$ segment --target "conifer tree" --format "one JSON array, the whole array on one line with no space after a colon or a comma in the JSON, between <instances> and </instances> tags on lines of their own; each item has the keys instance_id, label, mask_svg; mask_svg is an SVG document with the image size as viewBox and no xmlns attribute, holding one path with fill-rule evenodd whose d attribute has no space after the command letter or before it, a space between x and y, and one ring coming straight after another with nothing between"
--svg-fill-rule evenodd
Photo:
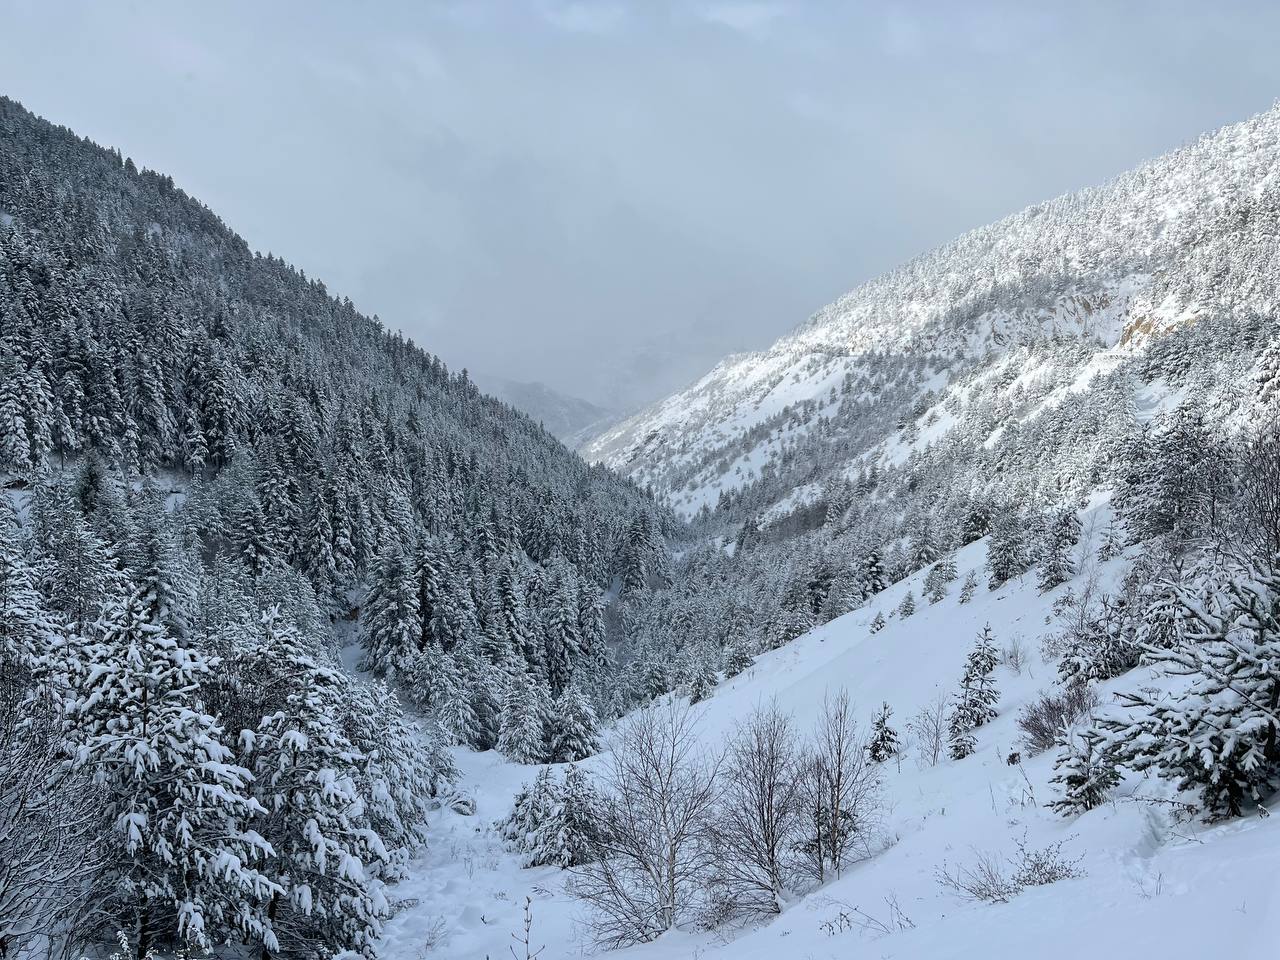
<instances>
[{"instance_id":1,"label":"conifer tree","mask_svg":"<svg viewBox=\"0 0 1280 960\"><path fill-rule=\"evenodd\" d=\"M572 762L583 760L599 751L596 713L586 695L575 686L570 686L554 703L549 712L550 742L550 753L549 762L556 763Z\"/></svg>"},{"instance_id":2,"label":"conifer tree","mask_svg":"<svg viewBox=\"0 0 1280 960\"><path fill-rule=\"evenodd\" d=\"M546 762L548 750L545 725L547 709L544 703L545 689L540 682L521 673L515 677L509 685L503 701L501 726L496 747L502 754L517 763L534 764Z\"/></svg>"},{"instance_id":3,"label":"conifer tree","mask_svg":"<svg viewBox=\"0 0 1280 960\"><path fill-rule=\"evenodd\" d=\"M876 550L872 550L865 559L863 581L867 598L884 590L889 582L880 553Z\"/></svg>"},{"instance_id":4,"label":"conifer tree","mask_svg":"<svg viewBox=\"0 0 1280 960\"><path fill-rule=\"evenodd\" d=\"M948 740L952 759L963 759L974 751L976 743L973 732L997 715L993 705L999 700L992 676L999 660L989 624L983 629L967 659L960 690L956 696L948 718Z\"/></svg>"},{"instance_id":5,"label":"conifer tree","mask_svg":"<svg viewBox=\"0 0 1280 960\"><path fill-rule=\"evenodd\" d=\"M1259 804L1271 796L1280 780L1280 721L1275 708L1280 692L1280 574L1237 555L1224 585L1209 577L1201 585L1177 588L1187 620L1185 641L1173 648L1149 648L1145 654L1169 675L1184 677L1186 683L1167 695L1144 689L1120 695L1124 713L1096 722L1105 739L1104 750L1124 766L1138 772L1149 771L1174 782L1179 790L1199 789L1202 807L1210 817L1239 816L1248 804Z\"/></svg>"},{"instance_id":6,"label":"conifer tree","mask_svg":"<svg viewBox=\"0 0 1280 960\"><path fill-rule=\"evenodd\" d=\"M977 571L971 568L967 573L962 585L958 600L959 604L967 604L972 600L977 588Z\"/></svg>"},{"instance_id":7,"label":"conifer tree","mask_svg":"<svg viewBox=\"0 0 1280 960\"><path fill-rule=\"evenodd\" d=\"M134 597L109 609L87 637L64 639L50 658L69 674L60 681L77 765L91 771L102 792L103 812L119 851L109 867L115 902L130 915L140 957L159 947L187 943L206 949L230 935L270 938L270 928L261 917L259 906L279 888L254 867L270 850L248 823L262 809L251 793L250 773L234 763L217 722L192 695L210 665L196 653L182 646L148 617L141 599Z\"/></svg>"},{"instance_id":8,"label":"conifer tree","mask_svg":"<svg viewBox=\"0 0 1280 960\"><path fill-rule=\"evenodd\" d=\"M9 503L0 501L0 676L0 692L6 684L13 684L15 695L23 678L45 650L55 630L55 626L35 588L33 573L24 555L20 541L20 530L17 515Z\"/></svg>"},{"instance_id":9,"label":"conifer tree","mask_svg":"<svg viewBox=\"0 0 1280 960\"><path fill-rule=\"evenodd\" d=\"M1081 525L1075 510L1070 507L1061 507L1053 516L1046 525L1039 551L1038 572L1038 585L1041 592L1045 592L1069 580L1076 571L1071 552L1079 538Z\"/></svg>"},{"instance_id":10,"label":"conifer tree","mask_svg":"<svg viewBox=\"0 0 1280 960\"><path fill-rule=\"evenodd\" d=\"M689 675L687 681L688 694L691 704L700 703L712 696L717 682L717 677L711 660L701 649L694 651L689 664Z\"/></svg>"},{"instance_id":11,"label":"conifer tree","mask_svg":"<svg viewBox=\"0 0 1280 960\"><path fill-rule=\"evenodd\" d=\"M403 668L417 649L423 633L417 587L409 559L399 545L391 545L380 559L373 573L370 588L361 612L364 623L363 640L368 668L378 673Z\"/></svg>"},{"instance_id":12,"label":"conifer tree","mask_svg":"<svg viewBox=\"0 0 1280 960\"><path fill-rule=\"evenodd\" d=\"M723 659L723 669L726 677L731 678L739 675L753 665L754 661L745 638L742 634L738 633L731 638L725 649Z\"/></svg>"},{"instance_id":13,"label":"conifer tree","mask_svg":"<svg viewBox=\"0 0 1280 960\"><path fill-rule=\"evenodd\" d=\"M892 714L889 704L884 702L873 723L870 740L867 747L868 755L873 762L882 763L890 759L899 752L899 741L897 732L890 726L889 719Z\"/></svg>"},{"instance_id":14,"label":"conifer tree","mask_svg":"<svg viewBox=\"0 0 1280 960\"><path fill-rule=\"evenodd\" d=\"M915 613L915 600L913 592L909 590L903 598L897 610L899 617L906 619Z\"/></svg>"},{"instance_id":15,"label":"conifer tree","mask_svg":"<svg viewBox=\"0 0 1280 960\"><path fill-rule=\"evenodd\" d=\"M263 614L252 660L254 672L270 693L277 710L263 718L256 731L242 733L242 745L251 760L260 815L259 832L269 840L274 853L273 861L280 883L263 912L273 935L263 943L267 954L280 955L314 952L321 944L329 951L370 952L390 909L379 875L393 857L372 823L358 784L368 776L370 759L351 742L340 724L350 702L346 675L317 661L291 626L280 621L277 610Z\"/></svg>"},{"instance_id":16,"label":"conifer tree","mask_svg":"<svg viewBox=\"0 0 1280 960\"><path fill-rule=\"evenodd\" d=\"M1114 514L1109 519L1107 525L1104 529L1098 549L1098 559L1102 562L1107 562L1120 556L1124 549L1124 539L1122 530L1116 522Z\"/></svg>"},{"instance_id":17,"label":"conifer tree","mask_svg":"<svg viewBox=\"0 0 1280 960\"><path fill-rule=\"evenodd\" d=\"M1029 559L1026 541L1025 520L1016 509L1006 509L997 513L993 523L988 551L987 564L991 574L990 587L995 589L1013 577L1021 576L1029 568Z\"/></svg>"},{"instance_id":18,"label":"conifer tree","mask_svg":"<svg viewBox=\"0 0 1280 960\"><path fill-rule=\"evenodd\" d=\"M1048 805L1063 816L1085 812L1100 805L1119 781L1119 775L1114 763L1107 757L1104 748L1105 738L1087 725L1082 729L1063 728L1055 743L1059 751L1054 764L1055 774L1049 783L1057 785L1060 795Z\"/></svg>"}]
</instances>

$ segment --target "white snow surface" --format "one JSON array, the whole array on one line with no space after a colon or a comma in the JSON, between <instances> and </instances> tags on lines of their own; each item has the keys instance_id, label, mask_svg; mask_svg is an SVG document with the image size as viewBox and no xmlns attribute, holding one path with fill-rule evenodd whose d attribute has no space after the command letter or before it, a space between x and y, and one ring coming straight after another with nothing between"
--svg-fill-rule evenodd
<instances>
[{"instance_id":1,"label":"white snow surface","mask_svg":"<svg viewBox=\"0 0 1280 960\"><path fill-rule=\"evenodd\" d=\"M653 942L615 953L621 960L895 958L999 958L1158 957L1167 959L1271 955L1280 908L1280 819L1255 817L1213 826L1175 821L1168 805L1142 801L1171 795L1162 782L1126 779L1111 803L1068 821L1050 811L1052 751L1009 767L1005 757L1019 745L1016 717L1025 701L1054 682L1055 667L1040 657L1040 638L1052 629L1052 601L1063 590L1080 587L1091 566L1104 584L1123 574L1124 558L1102 566L1085 562L1076 580L1042 596L1030 577L989 592L983 570L985 541L957 553L959 576L978 568L981 587L970 604L958 604L960 579L936 606L921 597L923 572L884 591L870 604L759 658L748 672L721 685L700 709L699 734L707 750L716 750L750 711L773 700L806 730L814 723L826 694L847 689L865 726L883 700L891 704L900 734L911 715L939 692L952 694L976 634L989 622L1000 647L1020 637L1030 656L1020 675L1003 665L997 669L999 717L977 731L978 751L967 759L921 768L913 754L884 766L888 848L816 891L795 900L772 922L726 930L675 930ZM387 927L382 953L388 960L506 957L520 927L525 896L532 899L534 945L543 960L593 955L581 906L564 891L568 873L552 867L521 869L518 856L504 849L491 823L508 812L515 792L538 771L506 762L498 754L457 751L462 788L476 797L478 815L466 818L443 809L434 816L430 848L395 892L409 901ZM1023 837L1031 848L1062 840L1064 854L1080 857L1085 876L1026 890L1007 904L962 903L936 882L937 867L971 863L978 852L1006 856ZM887 897L893 897L915 927L877 936L853 929L831 934L822 925L850 906L888 920ZM1143 667L1100 688L1104 703L1116 689L1161 681ZM1086 529L1101 530L1107 509L1099 497L1085 514ZM918 598L916 614L905 620L893 613L908 589ZM874 635L867 627L879 611L889 622Z\"/></svg>"}]
</instances>

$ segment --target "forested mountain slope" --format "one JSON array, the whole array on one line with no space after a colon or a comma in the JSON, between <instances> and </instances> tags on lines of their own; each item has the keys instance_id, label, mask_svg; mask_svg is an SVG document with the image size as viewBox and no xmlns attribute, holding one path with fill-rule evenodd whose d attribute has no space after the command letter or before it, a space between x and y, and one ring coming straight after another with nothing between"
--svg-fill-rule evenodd
<instances>
[{"instance_id":1,"label":"forested mountain slope","mask_svg":"<svg viewBox=\"0 0 1280 960\"><path fill-rule=\"evenodd\" d=\"M1280 107L1238 125L1230 126L1099 187L1044 203L972 232L858 288L828 306L763 353L729 357L694 385L603 433L583 449L586 456L629 471L689 515L731 493L736 521L756 516L791 496L816 503L861 468L898 463L960 422L990 432L1038 413L1040 399L1087 386L1095 373L1106 390L1130 373L1129 403L1151 378L1189 375L1198 357L1244 369L1276 307L1276 234L1280 204L1276 167L1280 116ZM1145 358L1116 372L1123 360Z\"/></svg>"},{"instance_id":2,"label":"forested mountain slope","mask_svg":"<svg viewBox=\"0 0 1280 960\"><path fill-rule=\"evenodd\" d=\"M528 750L527 702L592 727L596 709L617 713L628 700L610 663L628 641L611 599L659 586L674 517L626 479L582 461L536 424L277 258L258 254L171 181L0 99L0 528L0 952L35 950L52 934L65 949L125 932L138 952L233 942L292 956L370 950L392 901L386 889L421 842L426 806L444 800L452 770L443 743ZM354 638L362 666L395 684L363 683L339 669L338 650ZM425 712L426 728L414 731L402 714L398 694ZM70 816L78 826L71 835L50 828ZM25 788L44 779L57 786L33 796Z\"/></svg>"}]
</instances>

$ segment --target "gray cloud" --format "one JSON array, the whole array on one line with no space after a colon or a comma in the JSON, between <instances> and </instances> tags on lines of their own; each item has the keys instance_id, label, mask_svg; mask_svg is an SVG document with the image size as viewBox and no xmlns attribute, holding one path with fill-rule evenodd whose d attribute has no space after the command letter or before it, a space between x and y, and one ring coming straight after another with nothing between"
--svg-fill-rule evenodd
<instances>
[{"instance_id":1,"label":"gray cloud","mask_svg":"<svg viewBox=\"0 0 1280 960\"><path fill-rule=\"evenodd\" d=\"M845 289L962 231L1063 191L1097 182L1212 128L1269 107L1280 88L1280 63L1272 50L1280 13L1270 5L1086 4L1060 10L1028 4L872 4L755 2L556 2L177 4L137 0L122 4L19 2L7 5L0 89L43 114L172 175L260 248L281 254L456 365L518 380L537 380L610 406L629 406L681 386L725 353L761 347Z\"/></svg>"}]
</instances>

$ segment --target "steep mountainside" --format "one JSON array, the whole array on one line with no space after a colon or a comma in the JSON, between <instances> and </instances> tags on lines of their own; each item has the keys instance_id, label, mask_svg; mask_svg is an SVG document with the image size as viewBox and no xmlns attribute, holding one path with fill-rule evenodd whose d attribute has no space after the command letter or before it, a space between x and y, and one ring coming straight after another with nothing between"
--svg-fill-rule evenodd
<instances>
[{"instance_id":1,"label":"steep mountainside","mask_svg":"<svg viewBox=\"0 0 1280 960\"><path fill-rule=\"evenodd\" d=\"M0 99L0 954L33 957L55 941L72 956L124 935L137 955L223 948L291 958L370 954L407 863L424 845L427 809L452 799L446 742L533 759L579 757L593 748L596 714L614 715L631 701L611 663L629 649L626 626L614 609L620 583L632 599L659 585L676 519L631 482L582 460L540 426L274 256L255 254L211 212L161 176ZM422 728L407 720L400 697L420 712ZM357 663L375 678L352 678Z\"/></svg>"},{"instance_id":2,"label":"steep mountainside","mask_svg":"<svg viewBox=\"0 0 1280 960\"><path fill-rule=\"evenodd\" d=\"M482 390L523 412L572 449L603 431L618 417L617 413L577 397L559 392L539 382L521 382L476 374L475 379Z\"/></svg>"},{"instance_id":3,"label":"steep mountainside","mask_svg":"<svg viewBox=\"0 0 1280 960\"><path fill-rule=\"evenodd\" d=\"M1146 350L1174 328L1271 316L1276 306L1275 263L1280 190L1277 174L1280 116L1278 108L1156 160L1102 187L1050 201L973 232L858 288L821 311L765 352L730 357L692 386L609 429L586 446L583 455L629 472L690 515L732 491L748 501L736 518L819 499L847 469L898 462L924 442L936 442L983 400L1004 408L991 426L1035 412L1027 398L1087 386L1091 378ZM1017 368L1021 397L1010 397L1003 371Z\"/></svg>"}]
</instances>

